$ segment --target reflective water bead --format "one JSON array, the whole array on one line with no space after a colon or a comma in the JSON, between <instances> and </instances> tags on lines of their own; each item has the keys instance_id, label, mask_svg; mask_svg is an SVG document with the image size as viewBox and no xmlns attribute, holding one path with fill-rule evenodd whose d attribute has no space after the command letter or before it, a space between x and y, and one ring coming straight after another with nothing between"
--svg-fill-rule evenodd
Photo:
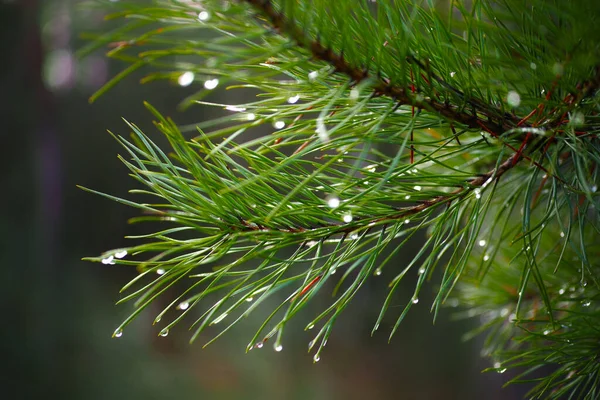
<instances>
[{"instance_id":1,"label":"reflective water bead","mask_svg":"<svg viewBox=\"0 0 600 400\"><path fill-rule=\"evenodd\" d=\"M413 298L412 301L413 304L417 304L419 301L419 299L417 298Z\"/></svg>"},{"instance_id":2,"label":"reflective water bead","mask_svg":"<svg viewBox=\"0 0 600 400\"><path fill-rule=\"evenodd\" d=\"M122 259L123 258L128 254L127 250L123 250L119 252L116 252L114 256L118 259Z\"/></svg>"},{"instance_id":3,"label":"reflective water bead","mask_svg":"<svg viewBox=\"0 0 600 400\"><path fill-rule=\"evenodd\" d=\"M185 301L183 302L182 302L176 307L181 310L185 310L189 308L189 302Z\"/></svg>"},{"instance_id":4,"label":"reflective water bead","mask_svg":"<svg viewBox=\"0 0 600 400\"><path fill-rule=\"evenodd\" d=\"M165 270L163 269L157 269L156 273L159 275L163 275L165 272Z\"/></svg>"},{"instance_id":5,"label":"reflective water bead","mask_svg":"<svg viewBox=\"0 0 600 400\"><path fill-rule=\"evenodd\" d=\"M334 196L331 196L327 198L327 203L330 208L335 208L339 207L340 203L340 201L338 197Z\"/></svg>"},{"instance_id":6,"label":"reflective water bead","mask_svg":"<svg viewBox=\"0 0 600 400\"><path fill-rule=\"evenodd\" d=\"M314 362L318 362L320 360L320 356L317 354L315 354L313 358Z\"/></svg>"},{"instance_id":7,"label":"reflective water bead","mask_svg":"<svg viewBox=\"0 0 600 400\"><path fill-rule=\"evenodd\" d=\"M519 94L515 91L509 91L507 95L507 103L512 107L517 107L520 105L521 99Z\"/></svg>"},{"instance_id":8,"label":"reflective water bead","mask_svg":"<svg viewBox=\"0 0 600 400\"><path fill-rule=\"evenodd\" d=\"M205 21L209 19L210 18L210 14L206 11L201 11L198 15L198 19L201 21Z\"/></svg>"},{"instance_id":9,"label":"reflective water bead","mask_svg":"<svg viewBox=\"0 0 600 400\"><path fill-rule=\"evenodd\" d=\"M205 81L204 86L206 89L210 90L214 89L218 86L219 82L219 80L215 78L216 79L212 79Z\"/></svg>"},{"instance_id":10,"label":"reflective water bead","mask_svg":"<svg viewBox=\"0 0 600 400\"><path fill-rule=\"evenodd\" d=\"M343 221L346 223L350 223L353 219L352 215L348 213L343 216Z\"/></svg>"},{"instance_id":11,"label":"reflective water bead","mask_svg":"<svg viewBox=\"0 0 600 400\"><path fill-rule=\"evenodd\" d=\"M165 328L166 329L161 330L159 334L159 336L164 337L168 336L169 332L169 330Z\"/></svg>"},{"instance_id":12,"label":"reflective water bead","mask_svg":"<svg viewBox=\"0 0 600 400\"><path fill-rule=\"evenodd\" d=\"M192 84L194 80L195 76L194 72L188 71L179 76L178 80L178 84L183 87L186 87Z\"/></svg>"},{"instance_id":13,"label":"reflective water bead","mask_svg":"<svg viewBox=\"0 0 600 400\"><path fill-rule=\"evenodd\" d=\"M293 104L297 102L300 98L299 94L291 97L290 96L287 100L287 101L289 104Z\"/></svg>"},{"instance_id":14,"label":"reflective water bead","mask_svg":"<svg viewBox=\"0 0 600 400\"><path fill-rule=\"evenodd\" d=\"M116 329L113 334L113 337L118 338L120 338L121 337L123 333L122 329Z\"/></svg>"},{"instance_id":15,"label":"reflective water bead","mask_svg":"<svg viewBox=\"0 0 600 400\"><path fill-rule=\"evenodd\" d=\"M486 240L481 239L483 240L479 240L478 244L480 247L484 247L486 244L487 243Z\"/></svg>"},{"instance_id":16,"label":"reflective water bead","mask_svg":"<svg viewBox=\"0 0 600 400\"><path fill-rule=\"evenodd\" d=\"M283 346L280 344L275 344L274 346L274 350L277 352L281 352L283 350Z\"/></svg>"}]
</instances>

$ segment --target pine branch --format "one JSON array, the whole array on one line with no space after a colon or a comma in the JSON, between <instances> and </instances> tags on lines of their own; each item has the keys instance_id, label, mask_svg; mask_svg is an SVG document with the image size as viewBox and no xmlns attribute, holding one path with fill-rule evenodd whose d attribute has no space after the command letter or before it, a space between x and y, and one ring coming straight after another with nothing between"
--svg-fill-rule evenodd
<instances>
[{"instance_id":1,"label":"pine branch","mask_svg":"<svg viewBox=\"0 0 600 400\"><path fill-rule=\"evenodd\" d=\"M142 237L142 244L109 252L90 260L136 267L141 275L123 288L129 292L121 301L135 301L136 309L115 331L115 337L158 296L176 284L188 282L154 322L168 321L160 331L161 337L215 294L217 300L194 321L192 340L205 330L231 320L209 344L261 306L274 309L248 343L247 351L271 341L280 352L286 326L331 280L339 276L331 303L305 326L318 329L309 346L318 362L336 320L369 278L391 273L389 290L373 329L374 333L399 297L399 284L416 268L414 291L390 330L393 335L427 283L439 271L441 279L432 308L435 319L442 306L455 302L483 321L475 333L489 332L484 348L496 371L525 368L525 376L538 367L569 360L565 367L541 378L531 395L557 398L566 393L581 393L593 383L600 366L585 367L560 353L567 338L576 352L585 350L598 333L584 327L597 316L600 287L597 247L600 225L598 187L600 180L599 106L600 52L593 35L592 25L578 23L599 8L593 0L558 5L537 0L532 12L516 0L467 3L453 1L446 22L435 9L403 1L372 4L343 1L248 0L229 3L207 0L201 3L159 0L155 6L113 4L134 24L98 39L111 47L109 54L132 65L108 84L108 88L144 65L156 69L142 80L166 79L184 86L204 80L204 87L184 101L186 106L198 103L222 108L235 114L181 127L151 107L158 129L169 141L173 154L167 154L132 123L132 141L116 136L129 156L121 159L144 189L131 193L157 199L153 204L103 195L144 211L136 221L161 221L174 225ZM200 99L221 83L260 91L256 101L233 105L204 102ZM427 231L426 241L402 270L389 261L421 231ZM249 140L244 134L260 126L273 133ZM268 300L279 292L285 294L271 305ZM543 346L556 338L551 354ZM199 40L203 31L211 32L210 40Z\"/></svg>"}]
</instances>

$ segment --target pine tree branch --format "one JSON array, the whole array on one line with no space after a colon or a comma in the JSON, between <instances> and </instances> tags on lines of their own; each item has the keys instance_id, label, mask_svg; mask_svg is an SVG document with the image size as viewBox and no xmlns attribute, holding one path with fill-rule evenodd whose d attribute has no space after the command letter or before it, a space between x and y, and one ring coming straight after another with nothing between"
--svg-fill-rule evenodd
<instances>
[{"instance_id":1,"label":"pine tree branch","mask_svg":"<svg viewBox=\"0 0 600 400\"><path fill-rule=\"evenodd\" d=\"M407 105L433 112L444 117L450 121L460 123L472 129L483 129L496 135L515 128L520 119L515 116L498 110L476 99L467 99L463 92L455 88L433 73L420 61L415 57L411 55L406 58L407 63L413 63L423 70L427 72L430 77L447 89L458 95L473 107L473 114L467 113L464 108L436 101L430 98L421 99L405 87L398 86L381 76L374 77L368 70L352 65L344 59L343 53L337 54L333 50L322 45L318 39L314 40L308 39L301 29L281 12L276 11L270 0L243 0L252 5L263 14L277 31L287 34L303 48L311 52L314 57L333 66L337 72L344 74L351 78L354 84L366 79L372 79L377 82L373 88L374 94L389 97L400 105ZM484 115L488 119L485 121L478 117L478 113Z\"/></svg>"}]
</instances>

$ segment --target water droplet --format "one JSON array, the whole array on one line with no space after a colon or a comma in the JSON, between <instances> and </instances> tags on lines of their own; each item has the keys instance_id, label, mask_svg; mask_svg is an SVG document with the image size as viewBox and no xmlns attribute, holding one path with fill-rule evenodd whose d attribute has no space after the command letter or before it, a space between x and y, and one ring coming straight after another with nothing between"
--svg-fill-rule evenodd
<instances>
[{"instance_id":1,"label":"water droplet","mask_svg":"<svg viewBox=\"0 0 600 400\"><path fill-rule=\"evenodd\" d=\"M358 238L358 234L356 233L352 233L354 234L351 234L350 238L353 240L359 239Z\"/></svg>"},{"instance_id":2,"label":"water droplet","mask_svg":"<svg viewBox=\"0 0 600 400\"><path fill-rule=\"evenodd\" d=\"M475 189L474 191L476 199L480 199L481 198L481 194L479 189Z\"/></svg>"},{"instance_id":3,"label":"water droplet","mask_svg":"<svg viewBox=\"0 0 600 400\"><path fill-rule=\"evenodd\" d=\"M116 329L113 334L113 337L118 338L120 338L121 337L123 333L122 329L118 328L120 329Z\"/></svg>"},{"instance_id":4,"label":"water droplet","mask_svg":"<svg viewBox=\"0 0 600 400\"><path fill-rule=\"evenodd\" d=\"M295 104L300 98L300 96L298 95L294 95L296 96L289 97L287 100L288 103L291 104Z\"/></svg>"},{"instance_id":5,"label":"water droplet","mask_svg":"<svg viewBox=\"0 0 600 400\"><path fill-rule=\"evenodd\" d=\"M320 359L320 358L319 354L315 354L313 358L313 359L315 363L319 361Z\"/></svg>"},{"instance_id":6,"label":"water droplet","mask_svg":"<svg viewBox=\"0 0 600 400\"><path fill-rule=\"evenodd\" d=\"M182 302L176 307L181 310L185 310L189 308L189 302L185 301L183 302Z\"/></svg>"},{"instance_id":7,"label":"water droplet","mask_svg":"<svg viewBox=\"0 0 600 400\"><path fill-rule=\"evenodd\" d=\"M565 293L565 289L563 288L562 287L559 291L559 294L562 295Z\"/></svg>"},{"instance_id":8,"label":"water droplet","mask_svg":"<svg viewBox=\"0 0 600 400\"><path fill-rule=\"evenodd\" d=\"M507 369L505 368L501 369L500 368L497 372L501 374L504 374L502 373L506 372Z\"/></svg>"},{"instance_id":9,"label":"water droplet","mask_svg":"<svg viewBox=\"0 0 600 400\"><path fill-rule=\"evenodd\" d=\"M206 11L201 11L198 15L198 19L201 21L205 21L209 19L210 18L210 14Z\"/></svg>"},{"instance_id":10,"label":"water droplet","mask_svg":"<svg viewBox=\"0 0 600 400\"><path fill-rule=\"evenodd\" d=\"M490 259L489 255L485 254L487 255L484 255L483 260L484 261L488 261Z\"/></svg>"},{"instance_id":11,"label":"water droplet","mask_svg":"<svg viewBox=\"0 0 600 400\"><path fill-rule=\"evenodd\" d=\"M450 71L450 77L455 77L456 73L457 72L452 71L451 73Z\"/></svg>"},{"instance_id":12,"label":"water droplet","mask_svg":"<svg viewBox=\"0 0 600 400\"><path fill-rule=\"evenodd\" d=\"M406 200L410 199L411 196L410 195L406 195L405 198Z\"/></svg>"},{"instance_id":13,"label":"water droplet","mask_svg":"<svg viewBox=\"0 0 600 400\"><path fill-rule=\"evenodd\" d=\"M254 113L249 113L246 115L246 119L249 121L251 121L255 120L256 116Z\"/></svg>"},{"instance_id":14,"label":"water droplet","mask_svg":"<svg viewBox=\"0 0 600 400\"><path fill-rule=\"evenodd\" d=\"M280 344L275 344L274 349L277 352L281 352L283 350L283 346Z\"/></svg>"},{"instance_id":15,"label":"water droplet","mask_svg":"<svg viewBox=\"0 0 600 400\"><path fill-rule=\"evenodd\" d=\"M253 301L253 297L249 297L244 300L247 302L252 302Z\"/></svg>"},{"instance_id":16,"label":"water droplet","mask_svg":"<svg viewBox=\"0 0 600 400\"><path fill-rule=\"evenodd\" d=\"M412 173L417 173L418 171L415 167L413 170L412 168Z\"/></svg>"},{"instance_id":17,"label":"water droplet","mask_svg":"<svg viewBox=\"0 0 600 400\"><path fill-rule=\"evenodd\" d=\"M327 203L330 208L335 208L339 207L340 203L340 201L338 197L334 196L329 196L327 199Z\"/></svg>"},{"instance_id":18,"label":"water droplet","mask_svg":"<svg viewBox=\"0 0 600 400\"><path fill-rule=\"evenodd\" d=\"M332 275L336 273L337 271L337 269L333 267L330 269L330 274Z\"/></svg>"},{"instance_id":19,"label":"water droplet","mask_svg":"<svg viewBox=\"0 0 600 400\"><path fill-rule=\"evenodd\" d=\"M218 86L219 82L220 81L216 78L215 79L211 79L206 81L205 80L204 87L209 90L215 89Z\"/></svg>"},{"instance_id":20,"label":"water droplet","mask_svg":"<svg viewBox=\"0 0 600 400\"><path fill-rule=\"evenodd\" d=\"M413 298L412 301L413 304L417 304L419 301L419 299L417 298Z\"/></svg>"},{"instance_id":21,"label":"water droplet","mask_svg":"<svg viewBox=\"0 0 600 400\"><path fill-rule=\"evenodd\" d=\"M590 189L592 193L595 193L596 192L598 188L597 185L593 185Z\"/></svg>"},{"instance_id":22,"label":"water droplet","mask_svg":"<svg viewBox=\"0 0 600 400\"><path fill-rule=\"evenodd\" d=\"M415 187L414 185L414 190L419 191L423 190L422 189L422 187L418 185L416 185Z\"/></svg>"},{"instance_id":23,"label":"water droplet","mask_svg":"<svg viewBox=\"0 0 600 400\"><path fill-rule=\"evenodd\" d=\"M382 270L380 269L376 269L375 274L376 276L380 276L382 274Z\"/></svg>"},{"instance_id":24,"label":"water droplet","mask_svg":"<svg viewBox=\"0 0 600 400\"><path fill-rule=\"evenodd\" d=\"M582 306L587 307L591 305L591 301L589 300L584 300L581 302Z\"/></svg>"},{"instance_id":25,"label":"water droplet","mask_svg":"<svg viewBox=\"0 0 600 400\"><path fill-rule=\"evenodd\" d=\"M277 121L273 123L273 127L276 129L283 129L285 126L285 122L283 121Z\"/></svg>"},{"instance_id":26,"label":"water droplet","mask_svg":"<svg viewBox=\"0 0 600 400\"><path fill-rule=\"evenodd\" d=\"M164 337L168 336L169 332L169 330L165 328L166 329L161 330L159 334L159 336Z\"/></svg>"},{"instance_id":27,"label":"water droplet","mask_svg":"<svg viewBox=\"0 0 600 400\"><path fill-rule=\"evenodd\" d=\"M405 219L404 224L409 224L410 223L410 219Z\"/></svg>"},{"instance_id":28,"label":"water droplet","mask_svg":"<svg viewBox=\"0 0 600 400\"><path fill-rule=\"evenodd\" d=\"M565 233L561 231L560 234L560 236L564 238L565 237Z\"/></svg>"},{"instance_id":29,"label":"water droplet","mask_svg":"<svg viewBox=\"0 0 600 400\"><path fill-rule=\"evenodd\" d=\"M537 65L533 62L530 63L530 68L534 70L538 69L537 68Z\"/></svg>"},{"instance_id":30,"label":"water droplet","mask_svg":"<svg viewBox=\"0 0 600 400\"><path fill-rule=\"evenodd\" d=\"M360 94L358 89L354 88L350 90L349 98L352 100L356 100L358 99Z\"/></svg>"},{"instance_id":31,"label":"water droplet","mask_svg":"<svg viewBox=\"0 0 600 400\"><path fill-rule=\"evenodd\" d=\"M163 269L157 269L156 272L158 275L163 275L165 272L165 270Z\"/></svg>"},{"instance_id":32,"label":"water droplet","mask_svg":"<svg viewBox=\"0 0 600 400\"><path fill-rule=\"evenodd\" d=\"M499 362L495 362L493 367L496 369L499 369L501 367L501 363Z\"/></svg>"},{"instance_id":33,"label":"water droplet","mask_svg":"<svg viewBox=\"0 0 600 400\"><path fill-rule=\"evenodd\" d=\"M228 314L227 313L223 313L214 320L213 320L212 324L216 324L220 322L226 318Z\"/></svg>"},{"instance_id":34,"label":"water droplet","mask_svg":"<svg viewBox=\"0 0 600 400\"><path fill-rule=\"evenodd\" d=\"M346 223L350 223L353 219L352 215L350 213L343 215L343 221Z\"/></svg>"},{"instance_id":35,"label":"water droplet","mask_svg":"<svg viewBox=\"0 0 600 400\"><path fill-rule=\"evenodd\" d=\"M478 244L480 247L484 247L487 243L486 240L482 240L484 239L480 240L479 240Z\"/></svg>"},{"instance_id":36,"label":"water droplet","mask_svg":"<svg viewBox=\"0 0 600 400\"><path fill-rule=\"evenodd\" d=\"M178 84L183 87L186 87L192 84L194 80L195 76L194 72L188 71L179 76L178 80Z\"/></svg>"},{"instance_id":37,"label":"water droplet","mask_svg":"<svg viewBox=\"0 0 600 400\"><path fill-rule=\"evenodd\" d=\"M264 344L261 340L261 342L256 343L255 347L260 349L261 348L262 348Z\"/></svg>"},{"instance_id":38,"label":"water droplet","mask_svg":"<svg viewBox=\"0 0 600 400\"><path fill-rule=\"evenodd\" d=\"M162 317L160 315L156 317L154 321L154 323L159 323L161 321Z\"/></svg>"},{"instance_id":39,"label":"water droplet","mask_svg":"<svg viewBox=\"0 0 600 400\"><path fill-rule=\"evenodd\" d=\"M545 335L547 335L551 333L553 331L549 330L546 330L542 333Z\"/></svg>"},{"instance_id":40,"label":"water droplet","mask_svg":"<svg viewBox=\"0 0 600 400\"><path fill-rule=\"evenodd\" d=\"M114 264L114 257L115 256L111 255L107 257L102 259L101 262L106 265L109 264Z\"/></svg>"},{"instance_id":41,"label":"water droplet","mask_svg":"<svg viewBox=\"0 0 600 400\"><path fill-rule=\"evenodd\" d=\"M312 82L316 80L318 76L318 72L316 71L311 71L308 75L308 80Z\"/></svg>"},{"instance_id":42,"label":"water droplet","mask_svg":"<svg viewBox=\"0 0 600 400\"><path fill-rule=\"evenodd\" d=\"M118 259L122 259L123 258L128 254L127 250L123 250L119 252L116 252L114 256Z\"/></svg>"},{"instance_id":43,"label":"water droplet","mask_svg":"<svg viewBox=\"0 0 600 400\"><path fill-rule=\"evenodd\" d=\"M310 324L307 328L308 330L312 330L314 328L314 324Z\"/></svg>"},{"instance_id":44,"label":"water droplet","mask_svg":"<svg viewBox=\"0 0 600 400\"><path fill-rule=\"evenodd\" d=\"M514 108L519 106L521 101L520 95L515 91L509 91L507 95L507 104Z\"/></svg>"},{"instance_id":45,"label":"water droplet","mask_svg":"<svg viewBox=\"0 0 600 400\"><path fill-rule=\"evenodd\" d=\"M421 267L418 271L419 274L422 274L426 272L426 269L423 267Z\"/></svg>"}]
</instances>

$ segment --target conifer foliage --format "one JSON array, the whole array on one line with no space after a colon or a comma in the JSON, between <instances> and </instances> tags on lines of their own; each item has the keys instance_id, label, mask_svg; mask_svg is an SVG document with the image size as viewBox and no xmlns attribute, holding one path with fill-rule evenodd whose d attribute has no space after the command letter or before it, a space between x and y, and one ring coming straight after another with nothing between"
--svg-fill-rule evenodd
<instances>
[{"instance_id":1,"label":"conifer foliage","mask_svg":"<svg viewBox=\"0 0 600 400\"><path fill-rule=\"evenodd\" d=\"M448 305L460 307L449 312L480 318L478 333L487 335L484 351L496 372L514 369L518 375L510 382L532 382L531 398L596 398L600 397L600 197L597 190L600 179L600 3L596 0L421 0L356 1L352 0L155 0L151 2L98 2L121 21L116 29L103 34L80 51L84 55L101 48L109 48L108 55L129 65L93 97L92 101L133 72L145 67L144 83L161 79L199 89L180 106L211 105L225 110L228 115L182 127L147 104L170 148L161 148L133 123L127 123L132 136L114 136L124 149L123 161L138 184L127 199L98 193L142 211L135 222L158 221L162 230L140 237L132 247L110 251L89 260L137 268L139 275L124 287L122 302L134 302L135 310L113 333L118 338L129 323L159 296L169 296L170 304L154 319L162 336L188 316L194 341L206 328L215 333L211 343L256 309L274 304L264 301L279 292L283 299L250 338L247 350L270 344L281 351L287 323L332 282L335 288L330 305L305 323L315 337L308 345L317 362L337 319L368 279L387 279L390 287L372 331L391 319L390 339L425 287L435 291L433 318ZM237 104L216 104L203 101L216 87L255 94L254 101ZM389 263L417 233L427 238L415 257L404 265ZM405 308L389 308L399 300L399 283L417 276Z\"/></svg>"}]
</instances>

